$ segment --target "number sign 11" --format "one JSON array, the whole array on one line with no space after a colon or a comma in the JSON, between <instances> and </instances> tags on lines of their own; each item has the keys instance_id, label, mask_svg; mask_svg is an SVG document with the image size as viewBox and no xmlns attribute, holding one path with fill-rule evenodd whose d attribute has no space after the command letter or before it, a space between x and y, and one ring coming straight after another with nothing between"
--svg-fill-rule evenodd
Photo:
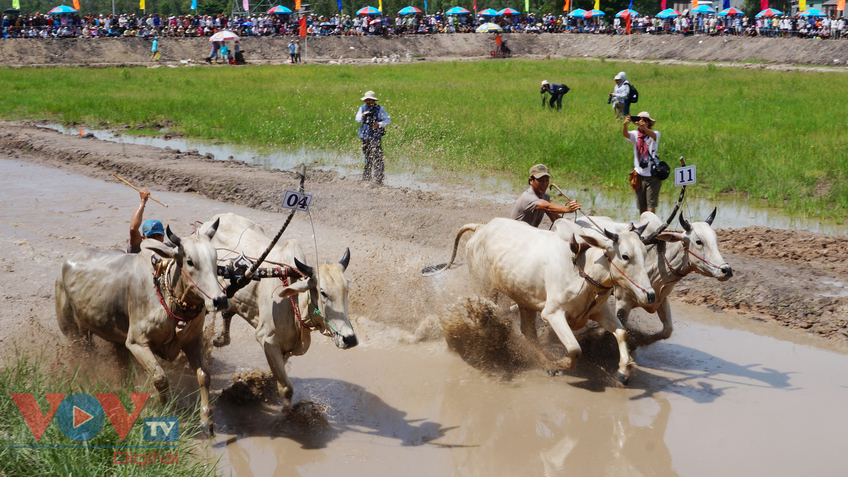
<instances>
[{"instance_id":1,"label":"number sign 11","mask_svg":"<svg viewBox=\"0 0 848 477\"><path fill-rule=\"evenodd\" d=\"M674 175L675 187L676 187L694 184L696 183L696 166L692 165L692 166L681 167L674 170Z\"/></svg>"},{"instance_id":2,"label":"number sign 11","mask_svg":"<svg viewBox=\"0 0 848 477\"><path fill-rule=\"evenodd\" d=\"M286 190L281 207L298 211L307 212L311 203L313 196L310 194L295 192L297 191Z\"/></svg>"}]
</instances>

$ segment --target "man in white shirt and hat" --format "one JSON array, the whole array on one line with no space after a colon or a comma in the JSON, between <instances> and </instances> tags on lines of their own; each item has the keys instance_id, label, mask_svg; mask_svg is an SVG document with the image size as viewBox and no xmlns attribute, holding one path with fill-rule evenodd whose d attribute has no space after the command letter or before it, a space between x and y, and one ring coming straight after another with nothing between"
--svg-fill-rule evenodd
<instances>
[{"instance_id":1,"label":"man in white shirt and hat","mask_svg":"<svg viewBox=\"0 0 848 477\"><path fill-rule=\"evenodd\" d=\"M356 113L355 122L363 124L359 129L358 136L362 142L362 148L365 158L365 164L361 181L367 182L371 181L373 173L374 186L381 186L384 179L384 160L381 139L385 132L385 127L389 125L391 121L389 116L383 107L377 104L378 99L373 91L367 91L361 99L364 103Z\"/></svg>"}]
</instances>

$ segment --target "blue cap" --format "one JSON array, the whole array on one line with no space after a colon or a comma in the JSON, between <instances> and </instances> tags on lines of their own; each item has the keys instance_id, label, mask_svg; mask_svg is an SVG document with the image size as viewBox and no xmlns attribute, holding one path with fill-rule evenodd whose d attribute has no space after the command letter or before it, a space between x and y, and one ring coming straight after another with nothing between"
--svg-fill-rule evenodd
<instances>
[{"instance_id":1,"label":"blue cap","mask_svg":"<svg viewBox=\"0 0 848 477\"><path fill-rule=\"evenodd\" d=\"M158 220L148 220L143 223L142 228L142 234L145 238L149 238L153 235L160 234L164 236L165 234L164 228L162 223Z\"/></svg>"}]
</instances>

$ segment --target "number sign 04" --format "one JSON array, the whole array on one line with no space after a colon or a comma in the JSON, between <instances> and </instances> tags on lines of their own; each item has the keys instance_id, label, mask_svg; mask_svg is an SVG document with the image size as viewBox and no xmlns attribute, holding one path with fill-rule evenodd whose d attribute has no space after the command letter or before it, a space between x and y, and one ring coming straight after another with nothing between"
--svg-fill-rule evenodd
<instances>
[{"instance_id":1,"label":"number sign 04","mask_svg":"<svg viewBox=\"0 0 848 477\"><path fill-rule=\"evenodd\" d=\"M281 207L298 211L307 212L311 203L313 196L310 194L295 192L297 191L286 190Z\"/></svg>"},{"instance_id":2,"label":"number sign 04","mask_svg":"<svg viewBox=\"0 0 848 477\"><path fill-rule=\"evenodd\" d=\"M675 187L676 187L694 184L696 183L696 166L692 165L692 166L681 167L674 170L674 175Z\"/></svg>"}]
</instances>

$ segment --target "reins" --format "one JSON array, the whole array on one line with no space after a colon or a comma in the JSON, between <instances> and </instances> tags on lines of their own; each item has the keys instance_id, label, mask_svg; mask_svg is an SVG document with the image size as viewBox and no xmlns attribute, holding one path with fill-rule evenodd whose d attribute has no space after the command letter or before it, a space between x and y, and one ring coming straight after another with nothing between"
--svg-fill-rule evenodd
<instances>
[{"instance_id":1,"label":"reins","mask_svg":"<svg viewBox=\"0 0 848 477\"><path fill-rule=\"evenodd\" d=\"M173 260L169 261L163 272L161 266L163 260L153 254L150 259L154 269L153 274L154 287L159 301L169 316L174 319L181 322L187 322L192 320L198 316L203 309L203 305L191 306L176 296L176 293L170 283L171 270L175 265L179 268L182 275L186 277L193 286L208 298L212 299L203 289L199 287L183 269ZM181 317L174 313L166 302L161 289L161 279L164 277L166 284L166 293L169 299L176 304L177 311L187 315L187 317Z\"/></svg>"},{"instance_id":2,"label":"reins","mask_svg":"<svg viewBox=\"0 0 848 477\"><path fill-rule=\"evenodd\" d=\"M620 269L615 265L609 257L604 254L610 264L625 278L633 285L647 295L648 294L647 290L637 284L631 279Z\"/></svg>"}]
</instances>

